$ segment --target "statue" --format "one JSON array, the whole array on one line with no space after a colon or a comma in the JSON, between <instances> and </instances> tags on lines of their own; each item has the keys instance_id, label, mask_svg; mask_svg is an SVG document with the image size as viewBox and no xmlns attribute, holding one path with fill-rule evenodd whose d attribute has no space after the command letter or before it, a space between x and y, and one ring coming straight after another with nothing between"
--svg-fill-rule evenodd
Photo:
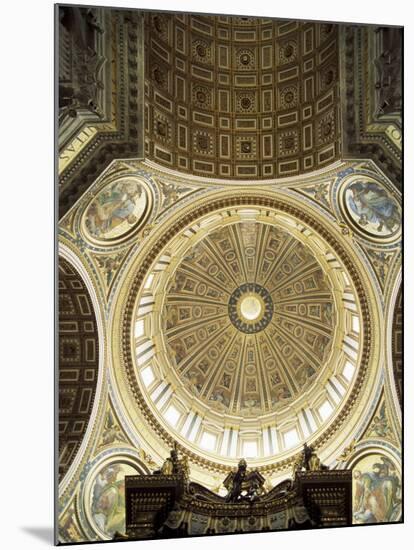
<instances>
[{"instance_id":1,"label":"statue","mask_svg":"<svg viewBox=\"0 0 414 550\"><path fill-rule=\"evenodd\" d=\"M232 502L236 501L240 498L242 490L242 485L244 480L246 476L247 464L245 459L241 459L238 464L238 468L235 474L231 478L231 479L227 485L226 483L228 476L224 482L225 487L228 489L228 493L226 499L228 502Z\"/></svg>"},{"instance_id":2,"label":"statue","mask_svg":"<svg viewBox=\"0 0 414 550\"><path fill-rule=\"evenodd\" d=\"M314 451L313 447L307 445L306 441L304 444L303 451L303 464L305 468L305 470L309 471L310 469L310 460Z\"/></svg>"},{"instance_id":3,"label":"statue","mask_svg":"<svg viewBox=\"0 0 414 550\"><path fill-rule=\"evenodd\" d=\"M226 499L227 502L236 502L245 501L252 502L256 500L265 493L264 485L265 479L256 469L248 473L246 460L242 458L238 464L238 468L236 472L231 472L225 479L223 483L228 492Z\"/></svg>"},{"instance_id":4,"label":"statue","mask_svg":"<svg viewBox=\"0 0 414 550\"><path fill-rule=\"evenodd\" d=\"M293 468L293 477L295 477L297 472L304 471L312 471L329 470L328 466L322 464L320 459L317 455L313 447L309 446L305 443L303 449L301 453L298 457L294 463Z\"/></svg>"},{"instance_id":5,"label":"statue","mask_svg":"<svg viewBox=\"0 0 414 550\"><path fill-rule=\"evenodd\" d=\"M319 471L323 470L324 471L329 470L329 467L321 462L320 458L317 455L313 447L310 447L310 454L308 462L308 470L311 471Z\"/></svg>"},{"instance_id":6,"label":"statue","mask_svg":"<svg viewBox=\"0 0 414 550\"><path fill-rule=\"evenodd\" d=\"M187 456L183 456L178 462L178 466L179 472L180 473L182 474L184 478L188 479L189 477L189 467L188 458Z\"/></svg>"},{"instance_id":7,"label":"statue","mask_svg":"<svg viewBox=\"0 0 414 550\"><path fill-rule=\"evenodd\" d=\"M174 447L170 452L170 456L166 458L161 468L154 471L153 474L172 475L181 475L188 480L189 476L189 469L188 458L185 456L180 459L175 445Z\"/></svg>"},{"instance_id":8,"label":"statue","mask_svg":"<svg viewBox=\"0 0 414 550\"><path fill-rule=\"evenodd\" d=\"M322 469L322 466L320 458L313 452L310 457L309 462L309 470L312 471L317 471Z\"/></svg>"},{"instance_id":9,"label":"statue","mask_svg":"<svg viewBox=\"0 0 414 550\"><path fill-rule=\"evenodd\" d=\"M164 475L172 475L176 473L178 458L177 452L174 448L170 453L170 456L166 458L161 468L161 473Z\"/></svg>"},{"instance_id":10,"label":"statue","mask_svg":"<svg viewBox=\"0 0 414 550\"><path fill-rule=\"evenodd\" d=\"M301 452L298 457L296 459L293 464L292 473L292 477L294 478L296 477L296 473L302 471L303 467L303 456Z\"/></svg>"}]
</instances>

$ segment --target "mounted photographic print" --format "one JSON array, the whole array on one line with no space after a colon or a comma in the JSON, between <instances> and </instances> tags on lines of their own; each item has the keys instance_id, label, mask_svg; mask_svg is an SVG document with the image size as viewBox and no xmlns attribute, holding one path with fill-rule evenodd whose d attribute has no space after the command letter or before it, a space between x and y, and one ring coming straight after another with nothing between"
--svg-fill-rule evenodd
<instances>
[{"instance_id":1,"label":"mounted photographic print","mask_svg":"<svg viewBox=\"0 0 414 550\"><path fill-rule=\"evenodd\" d=\"M402 199L402 27L85 6L56 5L56 138L58 229L56 412L56 544L155 539L403 522L402 405L403 396Z\"/></svg>"}]
</instances>

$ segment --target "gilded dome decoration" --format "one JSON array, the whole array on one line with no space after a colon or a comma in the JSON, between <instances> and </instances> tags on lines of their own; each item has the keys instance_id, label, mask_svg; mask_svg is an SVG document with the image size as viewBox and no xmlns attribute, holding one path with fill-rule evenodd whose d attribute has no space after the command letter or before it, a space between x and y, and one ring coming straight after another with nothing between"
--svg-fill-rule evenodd
<instances>
[{"instance_id":1,"label":"gilded dome decoration","mask_svg":"<svg viewBox=\"0 0 414 550\"><path fill-rule=\"evenodd\" d=\"M59 182L59 363L57 387L59 393L56 543L167 537L401 521L402 475L402 196L400 191L402 162L401 78L402 28L395 27L255 17L67 6L56 6L57 63L56 164Z\"/></svg>"},{"instance_id":2,"label":"gilded dome decoration","mask_svg":"<svg viewBox=\"0 0 414 550\"><path fill-rule=\"evenodd\" d=\"M293 400L315 377L329 354L334 334L335 305L329 283L312 251L279 226L251 221L241 221L213 231L199 241L187 252L171 277L161 315L165 320L165 340L173 358L173 366L185 387L207 405L221 412L248 415L272 411Z\"/></svg>"},{"instance_id":3,"label":"gilded dome decoration","mask_svg":"<svg viewBox=\"0 0 414 550\"><path fill-rule=\"evenodd\" d=\"M130 291L122 302L122 354L135 405L165 441L174 442L195 461L224 470L241 456L246 456L260 467L277 467L295 454L304 441L325 441L336 430L355 403L355 398L364 379L370 354L369 326L366 316L366 297L361 292L362 286L344 248L338 244L341 233L331 236L312 218L290 204L263 190L244 191L239 197L230 191L216 192L221 199L201 199L187 207L182 215L165 222L166 232L157 232L137 258L129 275Z\"/></svg>"}]
</instances>

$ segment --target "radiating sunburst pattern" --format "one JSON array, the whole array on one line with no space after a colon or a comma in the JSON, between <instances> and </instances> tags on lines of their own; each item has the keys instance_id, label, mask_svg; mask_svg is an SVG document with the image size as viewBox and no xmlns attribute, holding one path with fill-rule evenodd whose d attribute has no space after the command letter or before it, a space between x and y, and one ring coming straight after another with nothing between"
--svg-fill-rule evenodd
<instances>
[{"instance_id":1,"label":"radiating sunburst pattern","mask_svg":"<svg viewBox=\"0 0 414 550\"><path fill-rule=\"evenodd\" d=\"M221 412L246 416L268 413L292 401L310 385L326 361L332 345L335 323L334 299L330 284L313 252L284 229L255 221L244 221L221 227L207 235L193 247L179 263L169 284L162 314L165 321L165 337L178 375L190 392L207 405ZM253 288L263 288L271 299L258 306L254 314L260 320L266 313L267 304L271 304L272 310L261 327L254 331L242 330L229 316L229 301L238 288Z\"/></svg>"}]
</instances>

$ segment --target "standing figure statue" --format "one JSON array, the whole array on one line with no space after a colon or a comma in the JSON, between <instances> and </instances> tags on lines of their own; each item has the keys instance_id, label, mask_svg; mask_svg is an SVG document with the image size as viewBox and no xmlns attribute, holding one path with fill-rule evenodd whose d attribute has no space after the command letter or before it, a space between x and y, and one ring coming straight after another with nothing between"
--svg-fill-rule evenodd
<instances>
[{"instance_id":1,"label":"standing figure statue","mask_svg":"<svg viewBox=\"0 0 414 550\"><path fill-rule=\"evenodd\" d=\"M328 466L322 464L320 459L312 446L308 446L306 442L301 453L295 462L293 468L293 477L298 472L305 470L306 471L312 471L329 470Z\"/></svg>"},{"instance_id":2,"label":"standing figure statue","mask_svg":"<svg viewBox=\"0 0 414 550\"><path fill-rule=\"evenodd\" d=\"M241 459L238 464L238 468L236 472L232 476L229 480L229 486L227 486L226 482L228 478L226 478L225 483L226 488L228 488L228 493L225 499L229 502L233 502L237 501L240 497L242 492L242 486L246 476L247 464L245 459Z\"/></svg>"},{"instance_id":3,"label":"standing figure statue","mask_svg":"<svg viewBox=\"0 0 414 550\"><path fill-rule=\"evenodd\" d=\"M175 445L174 447L170 452L170 456L167 457L164 462L160 469L158 469L153 472L154 474L171 475L181 475L188 480L189 476L189 469L188 458L185 456L180 459Z\"/></svg>"},{"instance_id":4,"label":"standing figure statue","mask_svg":"<svg viewBox=\"0 0 414 550\"><path fill-rule=\"evenodd\" d=\"M265 480L261 474L257 470L249 471L247 469L247 461L243 458L239 460L237 471L229 473L223 483L228 492L226 499L227 502L238 502L245 501L252 502L256 500L265 493L264 484Z\"/></svg>"},{"instance_id":5,"label":"standing figure statue","mask_svg":"<svg viewBox=\"0 0 414 550\"><path fill-rule=\"evenodd\" d=\"M178 457L178 455L176 449L172 449L170 452L170 456L166 458L161 468L161 473L164 475L172 475L176 473L177 473Z\"/></svg>"}]
</instances>

